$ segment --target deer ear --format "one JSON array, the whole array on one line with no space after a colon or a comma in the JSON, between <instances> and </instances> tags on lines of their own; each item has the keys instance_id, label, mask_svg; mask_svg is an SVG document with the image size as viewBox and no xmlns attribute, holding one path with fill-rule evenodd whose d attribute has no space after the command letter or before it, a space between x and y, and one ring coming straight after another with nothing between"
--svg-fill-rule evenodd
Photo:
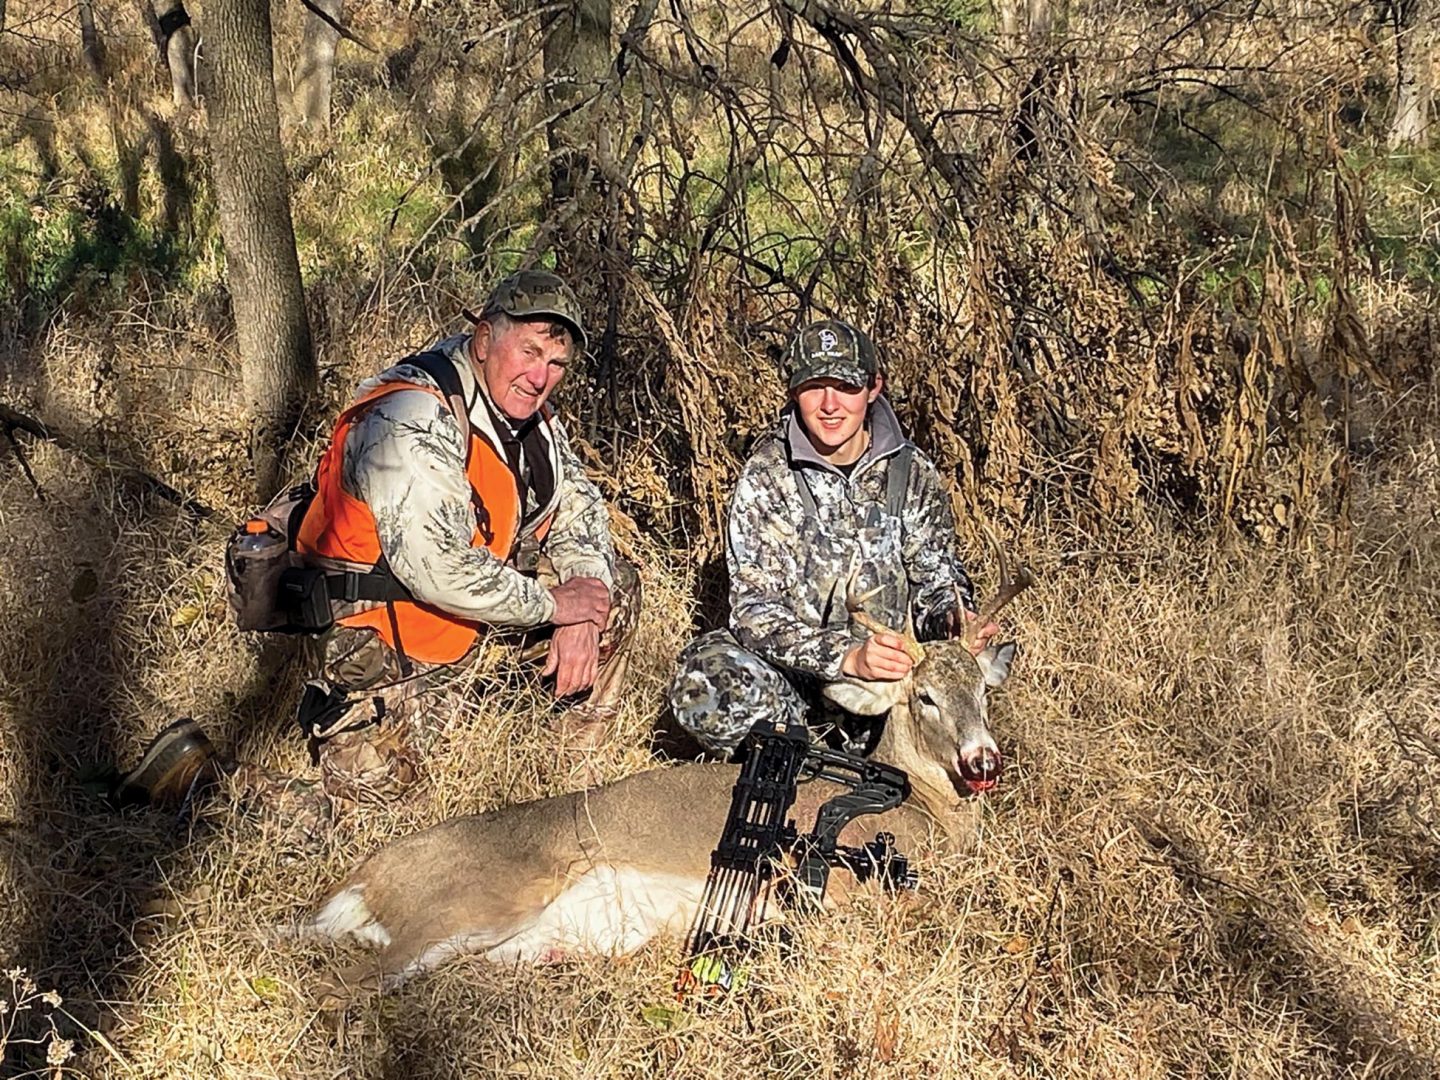
<instances>
[{"instance_id":1,"label":"deer ear","mask_svg":"<svg viewBox=\"0 0 1440 1080\"><path fill-rule=\"evenodd\" d=\"M885 714L907 695L908 679L889 681L867 681L847 679L824 686L823 695L850 713L871 716Z\"/></svg>"},{"instance_id":2,"label":"deer ear","mask_svg":"<svg viewBox=\"0 0 1440 1080\"><path fill-rule=\"evenodd\" d=\"M1016 642L1009 642L1001 645L988 647L976 656L981 669L984 683L988 688L996 688L1006 680L1009 674L1009 668L1016 654Z\"/></svg>"}]
</instances>

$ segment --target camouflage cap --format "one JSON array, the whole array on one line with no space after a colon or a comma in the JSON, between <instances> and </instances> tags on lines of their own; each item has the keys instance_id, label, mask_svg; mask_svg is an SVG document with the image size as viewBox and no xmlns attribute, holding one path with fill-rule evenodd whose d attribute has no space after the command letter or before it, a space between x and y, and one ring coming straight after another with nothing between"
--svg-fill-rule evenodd
<instances>
[{"instance_id":1,"label":"camouflage cap","mask_svg":"<svg viewBox=\"0 0 1440 1080\"><path fill-rule=\"evenodd\" d=\"M588 350L588 339L583 326L580 303L571 288L558 276L547 271L531 269L519 271L501 280L490 294L479 318L501 313L516 319L555 318L570 327L580 352Z\"/></svg>"},{"instance_id":2,"label":"camouflage cap","mask_svg":"<svg viewBox=\"0 0 1440 1080\"><path fill-rule=\"evenodd\" d=\"M818 379L833 378L854 387L868 386L879 370L875 346L866 334L845 322L831 319L813 323L802 330L791 343L786 353L786 362L789 372L789 389L793 390L806 382Z\"/></svg>"}]
</instances>

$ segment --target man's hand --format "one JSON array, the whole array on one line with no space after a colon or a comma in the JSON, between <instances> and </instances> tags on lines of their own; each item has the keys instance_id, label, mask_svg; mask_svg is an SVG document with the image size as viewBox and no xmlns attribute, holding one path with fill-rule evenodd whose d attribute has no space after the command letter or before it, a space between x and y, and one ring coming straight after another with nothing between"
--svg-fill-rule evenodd
<instances>
[{"instance_id":1,"label":"man's hand","mask_svg":"<svg viewBox=\"0 0 1440 1080\"><path fill-rule=\"evenodd\" d=\"M555 603L555 610L551 620L556 627L567 627L582 624L593 624L597 633L606 626L611 603L609 590L603 581L594 577L576 577L550 590Z\"/></svg>"},{"instance_id":2,"label":"man's hand","mask_svg":"<svg viewBox=\"0 0 1440 1080\"><path fill-rule=\"evenodd\" d=\"M842 662L842 672L848 676L868 681L896 681L906 676L914 666L910 656L904 649L902 639L895 634L881 633L873 636L847 652Z\"/></svg>"},{"instance_id":3,"label":"man's hand","mask_svg":"<svg viewBox=\"0 0 1440 1080\"><path fill-rule=\"evenodd\" d=\"M557 627L552 636L547 661L542 673L546 676L554 674L556 679L554 691L557 698L563 698L587 689L592 686L598 674L600 629L592 622L586 621Z\"/></svg>"},{"instance_id":4,"label":"man's hand","mask_svg":"<svg viewBox=\"0 0 1440 1080\"><path fill-rule=\"evenodd\" d=\"M978 613L963 609L951 611L948 620L948 628L951 638L957 638L964 635L978 617ZM970 647L972 654L977 655L989 646L990 641L1000 630L998 623L988 620L985 625L979 628Z\"/></svg>"}]
</instances>

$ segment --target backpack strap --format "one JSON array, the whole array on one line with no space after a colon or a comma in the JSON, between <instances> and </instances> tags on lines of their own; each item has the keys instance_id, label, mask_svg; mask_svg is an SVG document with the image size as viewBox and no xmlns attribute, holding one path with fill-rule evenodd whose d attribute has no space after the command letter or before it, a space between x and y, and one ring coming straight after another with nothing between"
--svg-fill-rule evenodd
<instances>
[{"instance_id":1,"label":"backpack strap","mask_svg":"<svg viewBox=\"0 0 1440 1080\"><path fill-rule=\"evenodd\" d=\"M467 473L471 452L471 425L467 403L464 398L463 385L453 362L449 355L438 350L428 350L408 357L399 362L419 369L434 381L444 396L462 433Z\"/></svg>"},{"instance_id":2,"label":"backpack strap","mask_svg":"<svg viewBox=\"0 0 1440 1080\"><path fill-rule=\"evenodd\" d=\"M902 518L916 448L907 442L890 460L887 475L886 511L890 516Z\"/></svg>"},{"instance_id":3,"label":"backpack strap","mask_svg":"<svg viewBox=\"0 0 1440 1080\"><path fill-rule=\"evenodd\" d=\"M473 431L469 413L469 404L465 401L462 381L450 356L442 351L431 349L406 358L399 363L415 367L427 374L437 385L450 408L462 435L464 451L464 469L468 479L473 446ZM477 523L488 542L494 536L489 512L476 492L472 490L470 499Z\"/></svg>"}]
</instances>

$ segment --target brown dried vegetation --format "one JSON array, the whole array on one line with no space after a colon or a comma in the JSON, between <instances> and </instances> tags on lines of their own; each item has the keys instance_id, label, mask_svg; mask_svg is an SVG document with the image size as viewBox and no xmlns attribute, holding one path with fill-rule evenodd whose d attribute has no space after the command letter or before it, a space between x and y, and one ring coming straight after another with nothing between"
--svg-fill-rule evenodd
<instances>
[{"instance_id":1,"label":"brown dried vegetation","mask_svg":"<svg viewBox=\"0 0 1440 1080\"><path fill-rule=\"evenodd\" d=\"M225 620L218 551L247 489L233 350L198 126L177 114L130 7L96 5L110 75L105 89L68 80L79 39L69 12L10 2L0 48L7 196L35 226L5 252L0 338L0 399L66 433L66 448L21 434L0 443L0 958L65 1001L1 1023L0 1072L98 1076L702 1076L1427 1077L1439 1074L1440 643L1440 412L1424 255L1437 219L1423 176L1372 155L1391 43L1367 9L1318 3L1258 8L1080 4L1028 28L961 5L617 8L627 65L584 105L593 147L547 144L536 15L507 5L352 6L347 15L385 59L342 50L333 140L290 132L297 226L324 380L293 455L308 462L330 414L358 378L437 332L496 272L555 250L594 312L596 354L568 381L563 408L616 512L618 542L644 565L648 603L635 696L597 767L611 779L645 767L669 662L691 628L724 616L713 566L734 469L782 397L775 355L799 319L822 313L855 319L882 343L900 413L951 480L969 551L983 520L1003 530L1042 580L1011 615L1023 660L992 710L1010 765L972 855L928 862L921 894L816 923L792 955L759 957L752 991L700 1016L674 1011L668 994L677 943L658 943L631 961L509 971L464 961L353 1012L341 1046L315 1027L313 984L334 956L266 938L383 840L444 817L578 786L554 764L545 691L494 658L451 718L417 797L347 816L318 860L300 859L222 799L187 826L153 813L110 814L81 781L89 767L130 760L159 723L189 712L241 756L299 773L308 767L288 724L298 676L287 653L237 636ZM41 264L75 209L127 257ZM551 159L580 150L593 174L576 206L548 205ZM217 511L202 519L160 496L138 468ZM45 1047L65 1038L79 1056L47 1064Z\"/></svg>"}]
</instances>

